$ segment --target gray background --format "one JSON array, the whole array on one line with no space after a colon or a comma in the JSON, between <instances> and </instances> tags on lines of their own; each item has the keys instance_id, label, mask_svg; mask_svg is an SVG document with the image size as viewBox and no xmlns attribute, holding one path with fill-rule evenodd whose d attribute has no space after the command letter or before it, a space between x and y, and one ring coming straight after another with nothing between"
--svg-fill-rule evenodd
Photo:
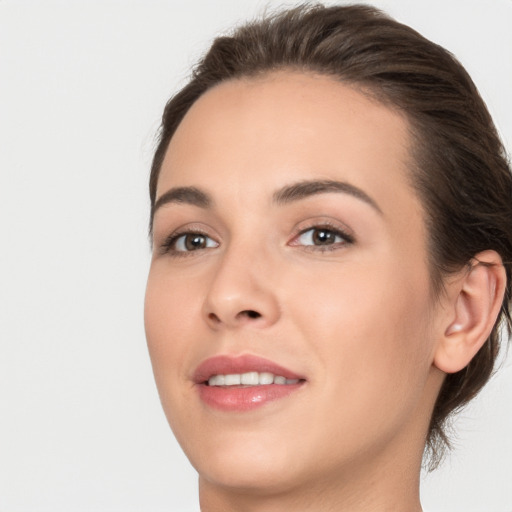
<instances>
[{"instance_id":1,"label":"gray background","mask_svg":"<svg viewBox=\"0 0 512 512\"><path fill-rule=\"evenodd\" d=\"M253 0L138 1L46 1L0 0L0 325L0 512L198 511L196 477L170 433L158 401L144 339L142 312L145 281L150 255L146 232L148 216L147 180L156 129L166 99L184 81L190 67L215 34L278 3ZM422 498L425 511L510 512L512 508L512 365L510 358L476 402L457 418L455 450L438 472L422 480ZM510 152L512 145L512 0L377 0L373 2L455 53L469 70L485 98Z\"/></svg>"}]
</instances>

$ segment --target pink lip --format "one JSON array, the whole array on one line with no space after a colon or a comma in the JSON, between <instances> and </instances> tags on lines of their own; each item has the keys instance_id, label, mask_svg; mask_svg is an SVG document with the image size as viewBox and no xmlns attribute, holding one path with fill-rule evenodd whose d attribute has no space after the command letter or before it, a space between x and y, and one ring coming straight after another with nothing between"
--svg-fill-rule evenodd
<instances>
[{"instance_id":1,"label":"pink lip","mask_svg":"<svg viewBox=\"0 0 512 512\"><path fill-rule=\"evenodd\" d=\"M269 360L251 355L234 356L222 355L210 358L201 363L193 374L193 379L197 386L200 398L205 404L218 410L238 412L250 411L272 401L286 397L304 385L304 377ZM236 386L224 387L207 385L207 381L211 376L221 374L243 374L251 371L268 372L290 379L299 379L298 384L249 386Z\"/></svg>"},{"instance_id":2,"label":"pink lip","mask_svg":"<svg viewBox=\"0 0 512 512\"><path fill-rule=\"evenodd\" d=\"M208 380L211 376L221 374L240 374L252 371L263 372L269 372L290 379L301 379L303 377L269 360L256 356L247 354L239 356L222 355L213 357L206 360L200 364L194 373L193 378L194 382L198 383L202 383Z\"/></svg>"}]
</instances>

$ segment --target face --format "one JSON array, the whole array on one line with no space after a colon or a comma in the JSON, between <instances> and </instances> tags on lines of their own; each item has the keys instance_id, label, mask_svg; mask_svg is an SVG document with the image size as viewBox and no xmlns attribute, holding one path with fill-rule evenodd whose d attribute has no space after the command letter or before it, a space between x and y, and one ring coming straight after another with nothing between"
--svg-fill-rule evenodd
<instances>
[{"instance_id":1,"label":"face","mask_svg":"<svg viewBox=\"0 0 512 512\"><path fill-rule=\"evenodd\" d=\"M432 365L436 326L431 298L422 208L408 181L408 127L405 119L357 90L323 76L282 72L255 79L226 82L207 92L190 109L170 143L159 177L154 225L154 248L146 295L145 318L148 344L161 401L172 429L201 478L215 485L249 488L287 488L325 478L347 478L378 463L383 466L413 450L421 452L435 394Z\"/></svg>"}]
</instances>

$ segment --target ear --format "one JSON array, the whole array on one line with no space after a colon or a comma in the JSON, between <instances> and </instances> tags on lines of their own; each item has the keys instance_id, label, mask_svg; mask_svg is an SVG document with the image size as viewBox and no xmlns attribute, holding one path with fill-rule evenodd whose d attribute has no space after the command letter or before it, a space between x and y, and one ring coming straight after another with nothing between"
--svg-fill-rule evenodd
<instances>
[{"instance_id":1,"label":"ear","mask_svg":"<svg viewBox=\"0 0 512 512\"><path fill-rule=\"evenodd\" d=\"M436 348L434 359L434 366L446 373L455 373L466 367L488 338L495 323L502 304L506 285L506 274L500 255L494 251L488 250L477 254L471 262L470 267L461 277L454 282L449 284L449 314L444 326L444 332Z\"/></svg>"}]
</instances>

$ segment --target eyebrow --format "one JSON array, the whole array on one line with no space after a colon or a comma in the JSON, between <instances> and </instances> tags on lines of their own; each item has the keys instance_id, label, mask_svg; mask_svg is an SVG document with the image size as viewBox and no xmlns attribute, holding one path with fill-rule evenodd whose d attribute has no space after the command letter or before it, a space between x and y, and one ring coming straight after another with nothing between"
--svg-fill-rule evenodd
<instances>
[{"instance_id":1,"label":"eyebrow","mask_svg":"<svg viewBox=\"0 0 512 512\"><path fill-rule=\"evenodd\" d=\"M361 189L349 183L333 180L307 180L286 186L274 193L273 199L276 204L286 204L319 194L330 193L345 193L365 202L382 215L382 211L376 201Z\"/></svg>"},{"instance_id":2,"label":"eyebrow","mask_svg":"<svg viewBox=\"0 0 512 512\"><path fill-rule=\"evenodd\" d=\"M286 186L276 191L273 195L273 202L279 205L287 204L307 198L315 195L327 193L345 193L365 202L382 215L382 211L374 199L373 199L361 189L349 183L333 180L306 180ZM212 207L214 203L210 195L196 187L190 186L172 188L160 196L153 206L151 213L151 220L150 233L152 230L152 226L155 212L165 205L173 203L194 205L201 208L208 209Z\"/></svg>"},{"instance_id":3,"label":"eyebrow","mask_svg":"<svg viewBox=\"0 0 512 512\"><path fill-rule=\"evenodd\" d=\"M151 217L153 217L156 211L163 206L170 203L178 203L187 204L203 208L211 208L213 204L212 198L206 193L195 187L190 187L178 187L170 189L159 197L152 208Z\"/></svg>"}]
</instances>

